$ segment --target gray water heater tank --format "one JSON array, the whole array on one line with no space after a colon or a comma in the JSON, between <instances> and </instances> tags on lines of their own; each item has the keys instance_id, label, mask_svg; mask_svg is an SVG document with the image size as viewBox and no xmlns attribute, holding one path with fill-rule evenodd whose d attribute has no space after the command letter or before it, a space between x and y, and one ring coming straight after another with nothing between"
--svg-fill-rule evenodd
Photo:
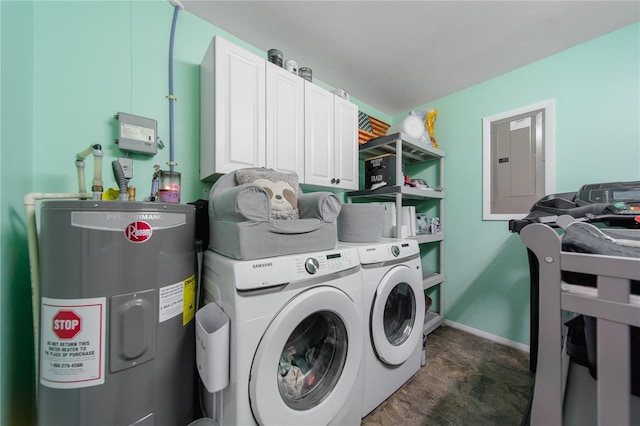
<instances>
[{"instance_id":1,"label":"gray water heater tank","mask_svg":"<svg viewBox=\"0 0 640 426\"><path fill-rule=\"evenodd\" d=\"M40 245L41 296L40 341L40 380L38 402L38 424L43 425L188 425L195 417L197 383L195 369L194 317L196 308L195 208L190 205L109 201L44 201L41 208Z\"/></svg>"}]
</instances>

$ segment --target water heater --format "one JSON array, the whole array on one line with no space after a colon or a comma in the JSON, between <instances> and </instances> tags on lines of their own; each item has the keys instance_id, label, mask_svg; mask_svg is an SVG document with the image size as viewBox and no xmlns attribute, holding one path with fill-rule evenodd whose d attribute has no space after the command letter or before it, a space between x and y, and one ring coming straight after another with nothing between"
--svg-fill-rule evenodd
<instances>
[{"instance_id":1,"label":"water heater","mask_svg":"<svg viewBox=\"0 0 640 426\"><path fill-rule=\"evenodd\" d=\"M38 404L38 421L40 425L186 425L194 419L196 394L194 314L196 310L195 211L194 205L109 201L44 201L41 208L40 244L41 310L40 382Z\"/></svg>"}]
</instances>

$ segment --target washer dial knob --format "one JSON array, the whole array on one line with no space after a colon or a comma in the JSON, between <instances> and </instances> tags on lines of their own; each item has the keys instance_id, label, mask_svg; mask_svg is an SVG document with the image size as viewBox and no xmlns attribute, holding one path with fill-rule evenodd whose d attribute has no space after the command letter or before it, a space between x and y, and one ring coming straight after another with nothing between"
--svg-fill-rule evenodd
<instances>
[{"instance_id":1,"label":"washer dial knob","mask_svg":"<svg viewBox=\"0 0 640 426\"><path fill-rule=\"evenodd\" d=\"M305 268L307 272L311 274L315 274L318 271L319 267L319 263L317 259L313 258L308 258L305 262Z\"/></svg>"},{"instance_id":2,"label":"washer dial knob","mask_svg":"<svg viewBox=\"0 0 640 426\"><path fill-rule=\"evenodd\" d=\"M400 254L400 250L398 246L394 245L391 248L391 252L394 257L398 257Z\"/></svg>"}]
</instances>

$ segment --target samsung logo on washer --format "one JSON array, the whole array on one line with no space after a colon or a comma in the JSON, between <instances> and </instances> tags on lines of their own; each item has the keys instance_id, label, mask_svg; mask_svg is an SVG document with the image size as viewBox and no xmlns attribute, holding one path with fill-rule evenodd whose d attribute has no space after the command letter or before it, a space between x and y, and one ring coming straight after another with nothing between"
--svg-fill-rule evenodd
<instances>
[{"instance_id":1,"label":"samsung logo on washer","mask_svg":"<svg viewBox=\"0 0 640 426\"><path fill-rule=\"evenodd\" d=\"M253 269L262 268L272 267L273 265L273 263L271 262L265 262L263 263L254 263L253 265Z\"/></svg>"}]
</instances>

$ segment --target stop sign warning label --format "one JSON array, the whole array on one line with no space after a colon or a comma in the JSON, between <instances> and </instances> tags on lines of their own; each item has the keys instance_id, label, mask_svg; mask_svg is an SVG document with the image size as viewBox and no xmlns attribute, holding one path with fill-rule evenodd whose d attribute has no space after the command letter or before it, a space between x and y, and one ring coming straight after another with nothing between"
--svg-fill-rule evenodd
<instances>
[{"instance_id":1,"label":"stop sign warning label","mask_svg":"<svg viewBox=\"0 0 640 426\"><path fill-rule=\"evenodd\" d=\"M72 310L62 310L53 316L53 332L61 339L73 339L81 330L81 318Z\"/></svg>"},{"instance_id":2,"label":"stop sign warning label","mask_svg":"<svg viewBox=\"0 0 640 426\"><path fill-rule=\"evenodd\" d=\"M41 314L40 383L50 388L78 388L98 385L104 383L105 359L105 338L106 298L74 299L55 299L42 297Z\"/></svg>"}]
</instances>

